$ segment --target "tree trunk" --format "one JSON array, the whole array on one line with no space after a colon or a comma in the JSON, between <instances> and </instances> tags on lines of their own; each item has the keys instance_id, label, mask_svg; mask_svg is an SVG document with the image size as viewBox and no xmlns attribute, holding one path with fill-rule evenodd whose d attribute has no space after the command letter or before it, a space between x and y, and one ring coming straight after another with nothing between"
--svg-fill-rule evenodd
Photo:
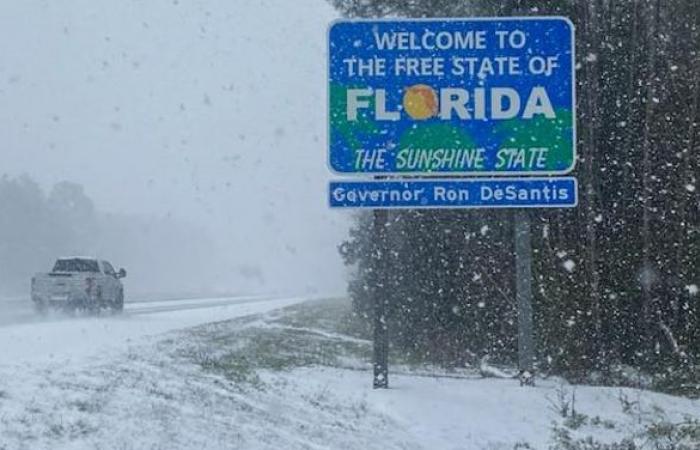
<instances>
[{"instance_id":1,"label":"tree trunk","mask_svg":"<svg viewBox=\"0 0 700 450\"><path fill-rule=\"evenodd\" d=\"M591 337L592 351L597 365L602 339L600 276L598 268L596 217L597 213L596 202L597 195L596 182L597 177L595 152L600 121L599 112L599 73L598 62L600 46L600 35L599 24L601 12L597 1L585 2L584 13L586 48L589 53L583 57L586 62L585 79L586 90L585 111L586 123L584 152L585 190L585 211L586 257L588 270L590 301L593 326L593 333Z\"/></svg>"},{"instance_id":2,"label":"tree trunk","mask_svg":"<svg viewBox=\"0 0 700 450\"><path fill-rule=\"evenodd\" d=\"M647 15L649 22L647 30L646 92L643 136L642 143L643 160L642 165L642 228L641 232L642 244L642 268L640 274L640 278L642 290L642 307L643 325L645 330L646 342L652 346L654 341L655 316L652 291L655 277L651 259L651 235L650 231L652 190L651 183L651 152L652 124L654 115L655 85L656 37L656 32L658 16L658 0L647 0Z\"/></svg>"}]
</instances>

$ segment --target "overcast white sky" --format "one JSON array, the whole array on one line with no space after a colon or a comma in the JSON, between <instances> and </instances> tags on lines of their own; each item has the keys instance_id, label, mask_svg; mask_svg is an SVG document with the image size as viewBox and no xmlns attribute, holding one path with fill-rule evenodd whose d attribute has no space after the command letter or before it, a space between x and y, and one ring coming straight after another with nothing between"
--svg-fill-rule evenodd
<instances>
[{"instance_id":1,"label":"overcast white sky","mask_svg":"<svg viewBox=\"0 0 700 450\"><path fill-rule=\"evenodd\" d=\"M68 1L26 0L0 2L0 173L28 174L47 188L59 180L79 181L100 210L184 218L210 229L231 256L232 265L246 264L262 266L267 278L293 290L313 283L326 290L344 289L343 268L335 247L346 234L348 214L329 211L326 205L326 137L325 40L326 26L337 15L324 0L212 0L208 1L156 0Z\"/></svg>"}]
</instances>

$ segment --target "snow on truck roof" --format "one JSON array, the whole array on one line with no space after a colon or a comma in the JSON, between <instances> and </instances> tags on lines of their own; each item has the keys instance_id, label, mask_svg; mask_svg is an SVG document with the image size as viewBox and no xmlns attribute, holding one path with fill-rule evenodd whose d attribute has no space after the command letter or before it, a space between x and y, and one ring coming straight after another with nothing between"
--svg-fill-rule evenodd
<instances>
[{"instance_id":1,"label":"snow on truck roof","mask_svg":"<svg viewBox=\"0 0 700 450\"><path fill-rule=\"evenodd\" d=\"M93 260L97 260L99 259L95 257L83 256L67 256L65 257L60 257L56 259L59 260L69 260L78 259Z\"/></svg>"}]
</instances>

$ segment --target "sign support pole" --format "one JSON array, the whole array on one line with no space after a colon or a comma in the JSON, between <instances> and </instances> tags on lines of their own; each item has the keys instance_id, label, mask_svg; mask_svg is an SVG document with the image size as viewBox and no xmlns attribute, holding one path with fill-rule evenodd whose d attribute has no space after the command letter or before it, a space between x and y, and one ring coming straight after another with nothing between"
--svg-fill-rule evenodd
<instances>
[{"instance_id":1,"label":"sign support pole","mask_svg":"<svg viewBox=\"0 0 700 450\"><path fill-rule=\"evenodd\" d=\"M534 385L533 371L534 353L532 296L532 258L531 235L530 216L528 210L518 209L515 213L515 254L516 276L516 295L518 310L518 362L521 384Z\"/></svg>"},{"instance_id":2,"label":"sign support pole","mask_svg":"<svg viewBox=\"0 0 700 450\"><path fill-rule=\"evenodd\" d=\"M388 333L386 315L386 298L388 294L386 275L387 254L386 227L388 220L388 210L373 210L373 237L376 243L375 248L373 274L374 286L373 293L374 300L373 364L374 373L373 384L374 389L388 389Z\"/></svg>"}]
</instances>

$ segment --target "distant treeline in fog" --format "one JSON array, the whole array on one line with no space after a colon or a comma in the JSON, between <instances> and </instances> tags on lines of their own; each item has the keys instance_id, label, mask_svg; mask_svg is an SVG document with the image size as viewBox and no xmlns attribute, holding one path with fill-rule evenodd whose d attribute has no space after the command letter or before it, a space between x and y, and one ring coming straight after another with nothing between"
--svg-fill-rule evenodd
<instances>
[{"instance_id":1,"label":"distant treeline in fog","mask_svg":"<svg viewBox=\"0 0 700 450\"><path fill-rule=\"evenodd\" d=\"M202 231L191 225L169 217L153 217L105 213L98 210L81 185L66 181L58 183L46 192L28 175L13 177L3 175L0 179L0 296L27 295L32 274L38 271L48 271L57 257L64 255L99 256L128 271L127 292L154 293L172 293L181 292L202 293L216 291L217 268L222 266L214 242Z\"/></svg>"}]
</instances>

